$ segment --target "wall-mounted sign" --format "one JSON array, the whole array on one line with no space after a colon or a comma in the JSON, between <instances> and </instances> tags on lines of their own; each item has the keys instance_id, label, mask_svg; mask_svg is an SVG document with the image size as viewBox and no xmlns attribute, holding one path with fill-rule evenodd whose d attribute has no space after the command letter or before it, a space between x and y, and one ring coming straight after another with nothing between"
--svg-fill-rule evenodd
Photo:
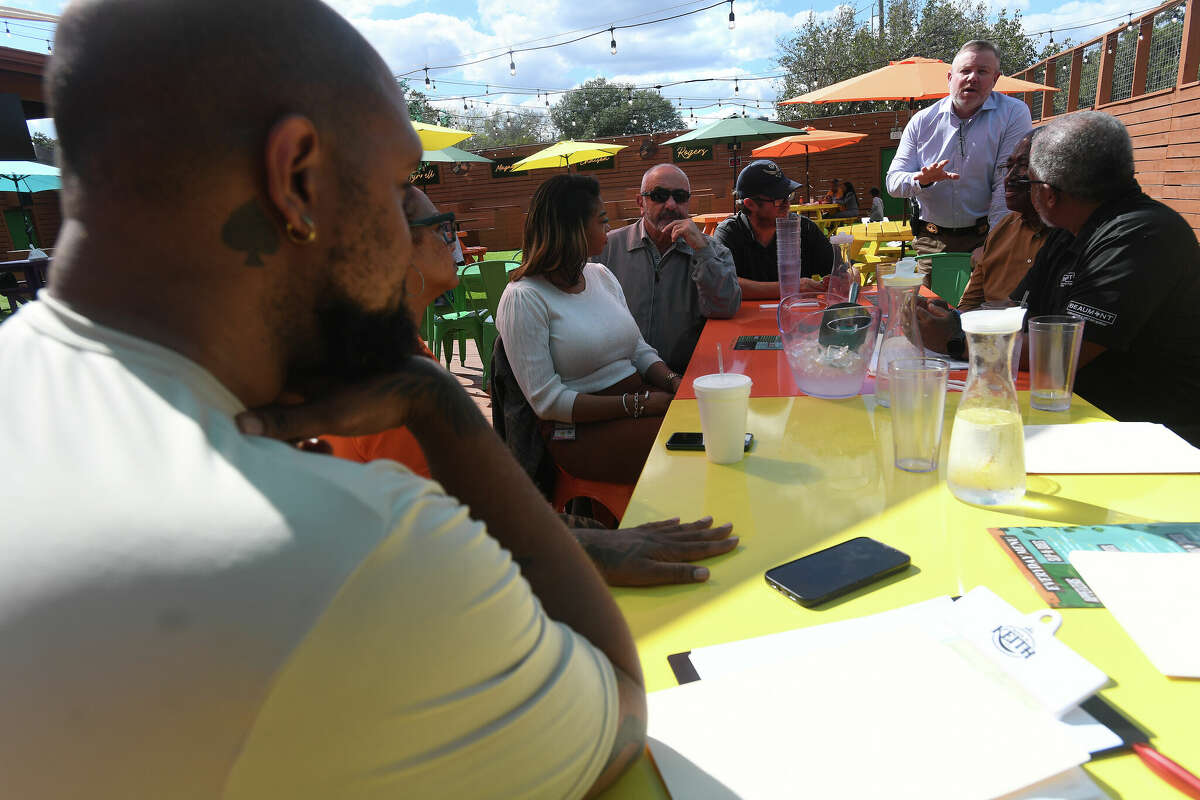
<instances>
[{"instance_id":1,"label":"wall-mounted sign","mask_svg":"<svg viewBox=\"0 0 1200 800\"><path fill-rule=\"evenodd\" d=\"M421 186L431 185L440 183L440 172L437 164L424 162L410 176L410 180L414 185Z\"/></svg>"},{"instance_id":2,"label":"wall-mounted sign","mask_svg":"<svg viewBox=\"0 0 1200 800\"><path fill-rule=\"evenodd\" d=\"M491 165L491 172L493 178L509 177L515 175L528 174L524 172L513 172L512 167L516 162L520 161L522 157L496 158Z\"/></svg>"},{"instance_id":3,"label":"wall-mounted sign","mask_svg":"<svg viewBox=\"0 0 1200 800\"><path fill-rule=\"evenodd\" d=\"M704 161L713 160L713 150L711 144L704 144L682 143L673 145L673 161L677 163L681 162Z\"/></svg>"},{"instance_id":4,"label":"wall-mounted sign","mask_svg":"<svg viewBox=\"0 0 1200 800\"><path fill-rule=\"evenodd\" d=\"M608 156L577 163L577 168L581 171L586 171L607 169L611 169L615 167L615 155L608 155Z\"/></svg>"}]
</instances>

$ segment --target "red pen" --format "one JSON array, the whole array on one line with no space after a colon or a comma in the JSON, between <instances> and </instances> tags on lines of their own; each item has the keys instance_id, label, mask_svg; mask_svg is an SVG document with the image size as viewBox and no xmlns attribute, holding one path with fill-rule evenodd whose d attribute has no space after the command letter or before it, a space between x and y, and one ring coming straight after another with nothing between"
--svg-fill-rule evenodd
<instances>
[{"instance_id":1,"label":"red pen","mask_svg":"<svg viewBox=\"0 0 1200 800\"><path fill-rule=\"evenodd\" d=\"M1150 770L1154 772L1165 781L1189 797L1200 800L1200 779L1184 767L1158 751L1148 743L1133 743L1132 749Z\"/></svg>"}]
</instances>

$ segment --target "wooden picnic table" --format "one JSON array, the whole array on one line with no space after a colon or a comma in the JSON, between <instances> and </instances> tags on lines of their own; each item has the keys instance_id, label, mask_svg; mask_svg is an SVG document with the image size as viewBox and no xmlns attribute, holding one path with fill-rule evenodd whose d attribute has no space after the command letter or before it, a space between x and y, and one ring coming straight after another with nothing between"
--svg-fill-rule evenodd
<instances>
[{"instance_id":1,"label":"wooden picnic table","mask_svg":"<svg viewBox=\"0 0 1200 800\"><path fill-rule=\"evenodd\" d=\"M846 218L826 218L825 214L829 212L838 212L842 207L836 203L803 203L801 204L792 204L789 209L794 212L810 218L828 235L831 229L837 225L845 222Z\"/></svg>"},{"instance_id":2,"label":"wooden picnic table","mask_svg":"<svg viewBox=\"0 0 1200 800\"><path fill-rule=\"evenodd\" d=\"M702 228L704 233L710 236L714 234L717 227L724 220L732 216L731 212L714 212L694 215L691 218L696 224Z\"/></svg>"}]
</instances>

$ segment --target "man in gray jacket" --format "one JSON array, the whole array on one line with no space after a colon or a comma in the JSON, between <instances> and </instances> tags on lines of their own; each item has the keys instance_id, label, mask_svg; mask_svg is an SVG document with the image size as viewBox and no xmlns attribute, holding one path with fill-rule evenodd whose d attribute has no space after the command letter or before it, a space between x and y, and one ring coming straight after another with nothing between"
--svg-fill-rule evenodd
<instances>
[{"instance_id":1,"label":"man in gray jacket","mask_svg":"<svg viewBox=\"0 0 1200 800\"><path fill-rule=\"evenodd\" d=\"M637 223L609 232L606 247L595 260L607 266L619 280L631 312L645 338L674 372L684 373L706 318L732 318L742 299L730 250L703 233L689 217L690 183L683 171L671 164L659 164L643 174L638 202L642 217Z\"/></svg>"}]
</instances>

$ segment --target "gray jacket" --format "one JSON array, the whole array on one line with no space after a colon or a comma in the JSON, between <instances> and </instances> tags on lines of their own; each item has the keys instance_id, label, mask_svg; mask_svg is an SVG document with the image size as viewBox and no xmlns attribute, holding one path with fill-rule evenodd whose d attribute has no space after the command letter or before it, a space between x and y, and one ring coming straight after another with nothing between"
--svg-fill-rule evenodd
<instances>
[{"instance_id":1,"label":"gray jacket","mask_svg":"<svg viewBox=\"0 0 1200 800\"><path fill-rule=\"evenodd\" d=\"M645 234L644 222L640 220L634 224L609 232L605 249L593 260L605 265L617 278L623 289L628 307L646 341L655 349L670 368L681 375L685 371L702 329L706 318L729 318L735 314L741 302L741 292L732 256L726 247L707 236L707 246L695 252L682 240L677 241L662 255Z\"/></svg>"}]
</instances>

